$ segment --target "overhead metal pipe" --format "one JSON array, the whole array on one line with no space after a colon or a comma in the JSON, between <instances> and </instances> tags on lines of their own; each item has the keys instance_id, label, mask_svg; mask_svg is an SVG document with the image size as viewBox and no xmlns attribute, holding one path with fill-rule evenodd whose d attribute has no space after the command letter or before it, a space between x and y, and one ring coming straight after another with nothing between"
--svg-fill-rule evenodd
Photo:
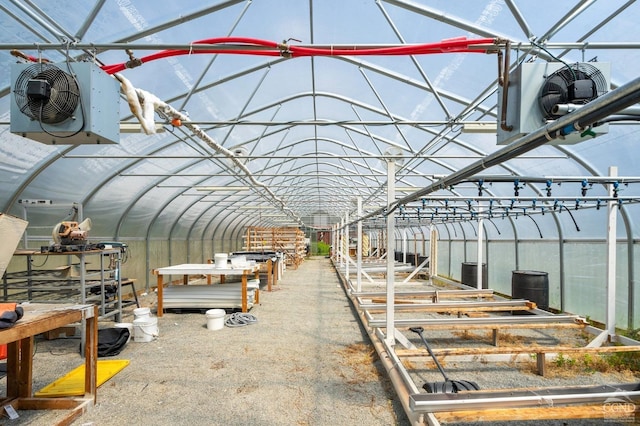
<instances>
[{"instance_id":1,"label":"overhead metal pipe","mask_svg":"<svg viewBox=\"0 0 640 426\"><path fill-rule=\"evenodd\" d=\"M163 43L159 44L116 42L114 43L74 43L73 48L77 50L93 50L97 51L116 50L149 50L156 51L160 49L171 50L205 50L214 48L224 50L243 50L260 49L265 50L269 48L234 44L230 45L210 44L170 43ZM588 42L565 42L555 43L551 42L544 44L547 50L563 49L594 50L613 49L617 50L622 49L634 50L640 48L640 42ZM358 50L387 48L406 47L406 44L397 43L393 44L360 44L356 45L346 44L323 45L315 44L301 44L295 45L302 48L333 49L350 49L357 53ZM0 50L34 50L39 51L67 49L68 43L31 43L0 43ZM529 42L512 42L512 48L521 51L525 51L539 49L539 45ZM493 44L480 44L469 47L479 49L496 48Z\"/></svg>"}]
</instances>

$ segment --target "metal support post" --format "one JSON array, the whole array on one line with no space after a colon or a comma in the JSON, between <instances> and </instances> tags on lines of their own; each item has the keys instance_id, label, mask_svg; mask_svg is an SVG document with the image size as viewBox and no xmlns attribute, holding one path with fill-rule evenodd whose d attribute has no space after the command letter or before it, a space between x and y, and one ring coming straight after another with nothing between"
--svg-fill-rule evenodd
<instances>
[{"instance_id":1,"label":"metal support post","mask_svg":"<svg viewBox=\"0 0 640 426\"><path fill-rule=\"evenodd\" d=\"M356 255L357 269L356 288L359 293L361 291L362 279L362 264L363 242L362 221L358 219L357 226L357 248ZM362 197L358 196L357 199L357 215L359 219L362 215Z\"/></svg>"},{"instance_id":2,"label":"metal support post","mask_svg":"<svg viewBox=\"0 0 640 426\"><path fill-rule=\"evenodd\" d=\"M391 347L395 345L395 331L394 308L395 301L394 294L394 283L395 279L394 266L394 245L395 239L394 235L395 221L395 215L394 211L391 207L395 201L395 161L392 157L387 160L387 204L390 211L386 218L387 222L387 287L386 325L386 337L385 341L387 345Z\"/></svg>"},{"instance_id":3,"label":"metal support post","mask_svg":"<svg viewBox=\"0 0 640 426\"><path fill-rule=\"evenodd\" d=\"M617 204L613 199L608 202L607 255L607 292L606 325L606 329L610 338L614 337L616 333L615 329L616 319L616 246L617 234L616 230L617 224ZM614 177L618 175L617 167L613 166L609 168L609 176ZM609 196L614 198L614 185L610 184L608 187Z\"/></svg>"}]
</instances>

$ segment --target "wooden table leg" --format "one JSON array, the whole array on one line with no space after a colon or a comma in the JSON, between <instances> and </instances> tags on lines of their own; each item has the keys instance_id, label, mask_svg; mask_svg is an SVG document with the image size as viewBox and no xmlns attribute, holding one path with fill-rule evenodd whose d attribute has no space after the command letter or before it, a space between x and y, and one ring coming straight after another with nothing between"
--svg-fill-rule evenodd
<instances>
[{"instance_id":1,"label":"wooden table leg","mask_svg":"<svg viewBox=\"0 0 640 426\"><path fill-rule=\"evenodd\" d=\"M242 311L243 313L248 311L247 294L247 273L248 272L244 271L242 277L242 290L241 294L242 302Z\"/></svg>"},{"instance_id":2,"label":"wooden table leg","mask_svg":"<svg viewBox=\"0 0 640 426\"><path fill-rule=\"evenodd\" d=\"M18 378L18 397L32 397L32 377L33 357L32 357L34 345L34 336L29 336L19 341L20 345L20 364Z\"/></svg>"},{"instance_id":3,"label":"wooden table leg","mask_svg":"<svg viewBox=\"0 0 640 426\"><path fill-rule=\"evenodd\" d=\"M7 398L27 398L32 396L32 384L33 378L32 374L33 358L32 358L34 343L33 335L17 341L11 342L7 344L7 375L6 394Z\"/></svg>"},{"instance_id":4,"label":"wooden table leg","mask_svg":"<svg viewBox=\"0 0 640 426\"><path fill-rule=\"evenodd\" d=\"M6 396L9 398L14 398L18 396L20 363L20 346L19 341L7 343L7 371Z\"/></svg>"},{"instance_id":5,"label":"wooden table leg","mask_svg":"<svg viewBox=\"0 0 640 426\"><path fill-rule=\"evenodd\" d=\"M266 263L267 265L267 288L270 293L272 291L272 287L273 275L272 277L273 271L273 263L271 259L268 259Z\"/></svg>"},{"instance_id":6,"label":"wooden table leg","mask_svg":"<svg viewBox=\"0 0 640 426\"><path fill-rule=\"evenodd\" d=\"M255 303L257 304L261 303L259 302L260 288L260 269L256 269L254 277L258 282L258 286L255 291Z\"/></svg>"},{"instance_id":7,"label":"wooden table leg","mask_svg":"<svg viewBox=\"0 0 640 426\"><path fill-rule=\"evenodd\" d=\"M163 275L158 274L157 277L157 316L162 318L163 314L163 285L164 287L163 279Z\"/></svg>"},{"instance_id":8,"label":"wooden table leg","mask_svg":"<svg viewBox=\"0 0 640 426\"><path fill-rule=\"evenodd\" d=\"M97 348L98 334L97 319L98 317L97 306L94 306L93 311L93 315L85 320L85 387L84 385L85 398L92 398L95 406L97 395ZM84 315L87 315L86 311Z\"/></svg>"}]
</instances>

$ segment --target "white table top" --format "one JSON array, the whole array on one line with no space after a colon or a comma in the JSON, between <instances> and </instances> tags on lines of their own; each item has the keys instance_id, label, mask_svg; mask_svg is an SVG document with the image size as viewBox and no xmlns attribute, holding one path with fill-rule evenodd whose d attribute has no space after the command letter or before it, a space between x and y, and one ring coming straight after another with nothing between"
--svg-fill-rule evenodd
<instances>
[{"instance_id":1,"label":"white table top","mask_svg":"<svg viewBox=\"0 0 640 426\"><path fill-rule=\"evenodd\" d=\"M255 262L248 262L248 264L243 267L233 267L230 265L226 268L217 268L215 264L182 264L159 268L156 269L156 273L160 275L194 275L198 274L207 275L225 275L242 274L245 272L254 272L259 269L259 265L256 265Z\"/></svg>"}]
</instances>

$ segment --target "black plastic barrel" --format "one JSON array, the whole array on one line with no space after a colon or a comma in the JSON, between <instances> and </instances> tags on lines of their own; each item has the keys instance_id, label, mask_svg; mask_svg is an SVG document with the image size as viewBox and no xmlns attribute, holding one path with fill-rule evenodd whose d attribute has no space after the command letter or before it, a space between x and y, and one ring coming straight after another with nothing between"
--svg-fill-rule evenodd
<instances>
[{"instance_id":1,"label":"black plastic barrel","mask_svg":"<svg viewBox=\"0 0 640 426\"><path fill-rule=\"evenodd\" d=\"M462 262L461 278L461 282L466 285L477 289L477 262ZM487 267L486 263L482 263L482 289L488 289L488 280Z\"/></svg>"},{"instance_id":2,"label":"black plastic barrel","mask_svg":"<svg viewBox=\"0 0 640 426\"><path fill-rule=\"evenodd\" d=\"M526 270L514 270L512 273L512 297L515 299L525 299L536 303L539 308L546 310L549 306L549 281L547 272Z\"/></svg>"}]
</instances>

